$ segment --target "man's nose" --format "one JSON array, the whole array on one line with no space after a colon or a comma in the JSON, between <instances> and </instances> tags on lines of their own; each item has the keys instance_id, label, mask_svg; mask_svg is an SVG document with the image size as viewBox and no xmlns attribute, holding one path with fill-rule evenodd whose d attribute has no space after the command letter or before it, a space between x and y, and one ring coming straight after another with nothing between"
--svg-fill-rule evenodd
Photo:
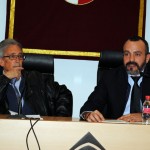
<instances>
[{"instance_id":1,"label":"man's nose","mask_svg":"<svg viewBox=\"0 0 150 150\"><path fill-rule=\"evenodd\" d=\"M14 58L17 60L15 61L19 61L19 57Z\"/></svg>"},{"instance_id":2,"label":"man's nose","mask_svg":"<svg viewBox=\"0 0 150 150\"><path fill-rule=\"evenodd\" d=\"M16 56L15 60L16 62L20 62L20 60L18 56Z\"/></svg>"},{"instance_id":3,"label":"man's nose","mask_svg":"<svg viewBox=\"0 0 150 150\"><path fill-rule=\"evenodd\" d=\"M134 55L130 55L130 61L134 61L135 59Z\"/></svg>"}]
</instances>

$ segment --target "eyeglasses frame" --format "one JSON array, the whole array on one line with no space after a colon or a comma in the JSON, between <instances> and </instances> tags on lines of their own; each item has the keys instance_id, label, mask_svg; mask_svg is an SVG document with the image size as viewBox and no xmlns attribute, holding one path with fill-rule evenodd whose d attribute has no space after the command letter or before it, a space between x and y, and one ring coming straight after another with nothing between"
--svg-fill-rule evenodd
<instances>
[{"instance_id":1,"label":"eyeglasses frame","mask_svg":"<svg viewBox=\"0 0 150 150\"><path fill-rule=\"evenodd\" d=\"M7 55L9 56L3 56L3 58L7 57L11 60L16 60L18 58L20 60L25 60L26 57L23 55ZM13 59L12 56L15 56ZM21 58L20 56L21 56L23 57Z\"/></svg>"}]
</instances>

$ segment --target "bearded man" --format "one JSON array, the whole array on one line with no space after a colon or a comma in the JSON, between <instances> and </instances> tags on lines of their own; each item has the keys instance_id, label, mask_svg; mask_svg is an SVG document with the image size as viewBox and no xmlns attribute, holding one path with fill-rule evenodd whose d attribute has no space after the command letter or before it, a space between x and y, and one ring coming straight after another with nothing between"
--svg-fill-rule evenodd
<instances>
[{"instance_id":1,"label":"bearded man","mask_svg":"<svg viewBox=\"0 0 150 150\"><path fill-rule=\"evenodd\" d=\"M80 117L85 120L89 122L102 122L105 118L122 120L130 122L142 121L141 113L142 109L142 105L145 99L145 95L150 95L150 73L144 71L148 70L149 54L149 47L147 41L141 37L135 36L130 38L124 43L123 48L123 59L124 65L118 67L110 70L106 70L103 75L99 83L95 88L88 98L88 99L81 108L80 113ZM106 106L107 106L105 113L103 113Z\"/></svg>"}]
</instances>

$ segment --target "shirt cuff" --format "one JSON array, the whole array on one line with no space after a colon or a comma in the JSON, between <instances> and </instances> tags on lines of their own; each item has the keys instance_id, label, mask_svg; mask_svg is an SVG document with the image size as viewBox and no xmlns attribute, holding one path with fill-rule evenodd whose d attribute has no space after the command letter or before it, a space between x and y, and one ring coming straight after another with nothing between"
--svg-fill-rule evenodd
<instances>
[{"instance_id":1,"label":"shirt cuff","mask_svg":"<svg viewBox=\"0 0 150 150\"><path fill-rule=\"evenodd\" d=\"M90 112L93 112L91 111L85 111L81 113L80 116L83 120L86 120L85 117L86 114Z\"/></svg>"}]
</instances>

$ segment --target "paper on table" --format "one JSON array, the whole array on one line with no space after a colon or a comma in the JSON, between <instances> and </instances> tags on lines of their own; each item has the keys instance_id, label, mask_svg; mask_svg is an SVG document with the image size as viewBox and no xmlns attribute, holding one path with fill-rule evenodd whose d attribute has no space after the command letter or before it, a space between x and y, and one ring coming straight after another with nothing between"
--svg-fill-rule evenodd
<instances>
[{"instance_id":1,"label":"paper on table","mask_svg":"<svg viewBox=\"0 0 150 150\"><path fill-rule=\"evenodd\" d=\"M9 110L10 115L17 115L19 113Z\"/></svg>"},{"instance_id":2,"label":"paper on table","mask_svg":"<svg viewBox=\"0 0 150 150\"><path fill-rule=\"evenodd\" d=\"M24 115L26 118L31 119L38 119L43 120L43 117L42 119L40 115ZM17 115L19 114L13 111L9 110L10 114L13 116Z\"/></svg>"},{"instance_id":3,"label":"paper on table","mask_svg":"<svg viewBox=\"0 0 150 150\"><path fill-rule=\"evenodd\" d=\"M122 120L108 119L110 120L105 120L101 122L104 123L108 123L121 124L126 124L130 123Z\"/></svg>"},{"instance_id":4,"label":"paper on table","mask_svg":"<svg viewBox=\"0 0 150 150\"><path fill-rule=\"evenodd\" d=\"M28 118L33 119L38 119L43 120L43 117L42 119L40 115L24 115Z\"/></svg>"}]
</instances>

